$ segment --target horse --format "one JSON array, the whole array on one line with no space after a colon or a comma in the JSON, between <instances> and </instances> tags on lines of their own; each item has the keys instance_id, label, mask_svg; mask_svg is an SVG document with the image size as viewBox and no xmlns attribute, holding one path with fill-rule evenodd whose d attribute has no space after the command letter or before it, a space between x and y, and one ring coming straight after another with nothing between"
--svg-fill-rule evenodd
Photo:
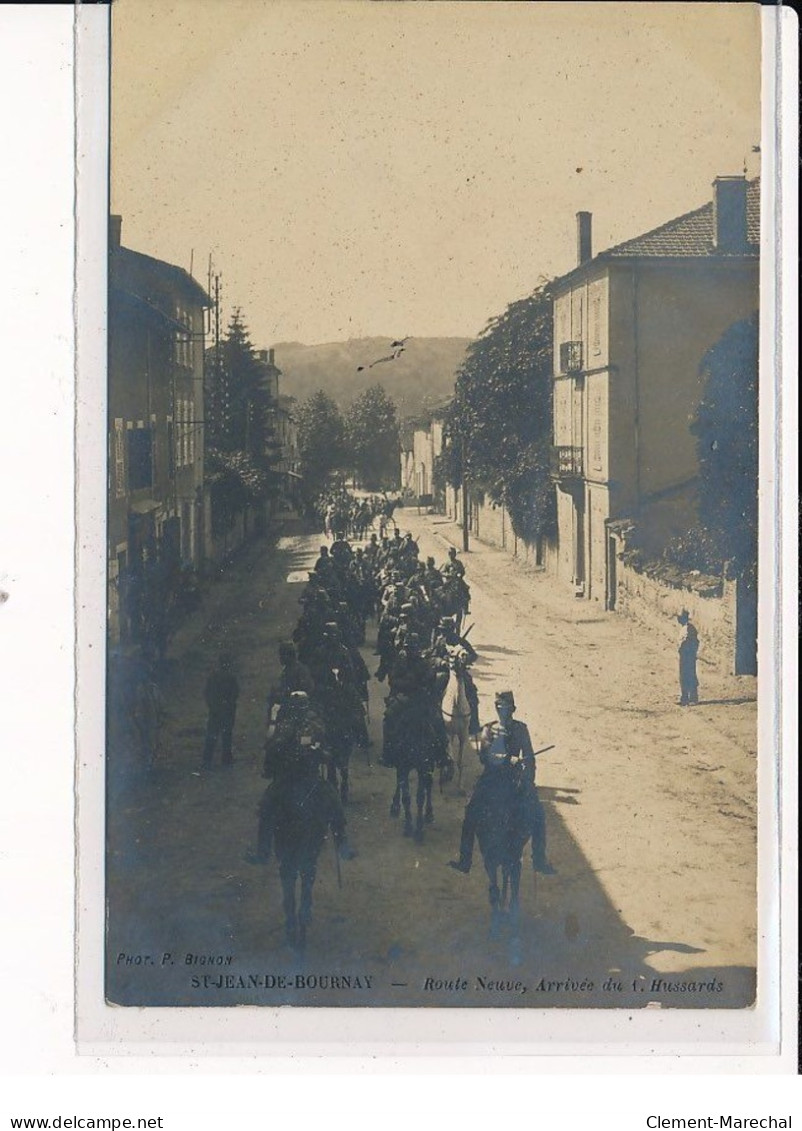
<instances>
[{"instance_id":1,"label":"horse","mask_svg":"<svg viewBox=\"0 0 802 1131\"><path fill-rule=\"evenodd\" d=\"M465 653L463 649L453 649L450 654L448 679L442 697L441 710L448 739L450 755L456 766L457 780L457 788L461 789L464 750L469 740L472 711L467 692Z\"/></svg>"},{"instance_id":2,"label":"horse","mask_svg":"<svg viewBox=\"0 0 802 1131\"><path fill-rule=\"evenodd\" d=\"M518 953L520 916L519 893L523 852L531 834L531 823L527 818L519 786L514 775L504 767L491 772L477 808L476 836L489 882L489 897L491 908L490 938L498 938L506 910L510 927L514 959ZM499 871L502 883L499 888Z\"/></svg>"},{"instance_id":3,"label":"horse","mask_svg":"<svg viewBox=\"0 0 802 1131\"><path fill-rule=\"evenodd\" d=\"M390 816L399 817L402 805L404 812L403 836L413 837L418 844L423 842L424 823L432 823L434 819L432 799L434 768L447 762L446 738L439 712L435 718L430 706L422 702L421 697L396 694L388 698L384 721L383 763L396 769L396 786L390 809ZM416 820L413 828L410 789L410 775L414 771L417 779L416 800Z\"/></svg>"},{"instance_id":4,"label":"horse","mask_svg":"<svg viewBox=\"0 0 802 1131\"><path fill-rule=\"evenodd\" d=\"M333 786L318 776L318 768L314 757L309 756L296 762L292 772L277 778L263 795L259 808L257 860L266 863L273 848L278 861L283 897L286 942L302 955L306 945L307 929L312 915L312 895L318 859L329 829L333 832L336 851L348 859L352 854L345 844L345 818L342 804ZM300 900L296 906L296 889L300 878Z\"/></svg>"},{"instance_id":5,"label":"horse","mask_svg":"<svg viewBox=\"0 0 802 1131\"><path fill-rule=\"evenodd\" d=\"M363 707L355 687L343 678L339 670L325 668L317 681L313 698L320 715L326 735L326 744L329 754L326 765L327 779L338 791L344 805L349 800L349 766L351 754L355 741L362 738L365 724Z\"/></svg>"}]
</instances>

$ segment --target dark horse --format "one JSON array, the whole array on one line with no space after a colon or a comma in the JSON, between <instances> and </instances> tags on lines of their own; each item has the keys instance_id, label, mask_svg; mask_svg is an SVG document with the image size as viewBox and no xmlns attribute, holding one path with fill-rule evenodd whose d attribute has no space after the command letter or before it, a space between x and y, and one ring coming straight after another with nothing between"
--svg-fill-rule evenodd
<instances>
[{"instance_id":1,"label":"dark horse","mask_svg":"<svg viewBox=\"0 0 802 1131\"><path fill-rule=\"evenodd\" d=\"M404 816L404 836L413 836L419 844L423 839L424 823L431 823L434 819L432 801L434 767L448 762L447 737L438 705L432 705L427 696L396 693L387 699L384 722L383 763L396 769L396 787L390 809L390 815L397 818L403 804ZM410 775L414 771L417 779L416 802L416 820L413 828L410 791Z\"/></svg>"},{"instance_id":2,"label":"dark horse","mask_svg":"<svg viewBox=\"0 0 802 1131\"><path fill-rule=\"evenodd\" d=\"M314 700L325 730L326 744L329 754L326 770L328 780L339 792L343 803L347 803L349 796L349 766L351 753L355 742L361 737L364 730L364 713L357 689L335 669L325 669L321 674L316 685Z\"/></svg>"},{"instance_id":3,"label":"dark horse","mask_svg":"<svg viewBox=\"0 0 802 1131\"><path fill-rule=\"evenodd\" d=\"M257 856L260 861L267 861L273 848L278 861L282 888L286 938L289 945L303 953L306 943L307 928L311 919L312 895L318 858L330 827L333 833L336 851L346 859L353 855L346 843L344 810L336 791L329 783L320 778L316 759L311 756L297 760L292 770L274 781L265 792L259 807L258 845ZM296 913L296 887L300 877L300 901Z\"/></svg>"},{"instance_id":4,"label":"dark horse","mask_svg":"<svg viewBox=\"0 0 802 1131\"><path fill-rule=\"evenodd\" d=\"M528 818L516 774L507 767L484 771L485 782L480 796L475 796L476 808L476 834L485 869L489 880L489 896L491 907L491 938L498 938L505 911L507 909L513 947L517 950L519 935L519 893L523 852L531 833L531 822ZM499 884L499 871L501 875L501 888Z\"/></svg>"}]
</instances>

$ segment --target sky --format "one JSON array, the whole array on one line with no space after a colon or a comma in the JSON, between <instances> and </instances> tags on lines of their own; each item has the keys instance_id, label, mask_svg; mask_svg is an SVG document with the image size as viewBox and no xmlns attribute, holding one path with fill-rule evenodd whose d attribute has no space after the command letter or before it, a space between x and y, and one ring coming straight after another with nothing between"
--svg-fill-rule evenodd
<instances>
[{"instance_id":1,"label":"sky","mask_svg":"<svg viewBox=\"0 0 802 1131\"><path fill-rule=\"evenodd\" d=\"M364 336L474 336L509 303L576 265L575 212L592 212L594 252L648 230L709 200L714 176L758 169L752 147L760 143L760 5L748 3L544 3L425 0L116 0L112 7L111 208L123 217L123 244L180 265L206 284L209 256L222 276L224 314L239 305L259 347L283 341L324 342Z\"/></svg>"}]
</instances>

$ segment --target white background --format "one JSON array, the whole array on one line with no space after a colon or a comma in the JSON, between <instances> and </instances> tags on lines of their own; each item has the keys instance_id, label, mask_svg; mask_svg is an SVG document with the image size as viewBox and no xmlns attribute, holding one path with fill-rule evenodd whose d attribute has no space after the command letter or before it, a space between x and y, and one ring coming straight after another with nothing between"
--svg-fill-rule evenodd
<instances>
[{"instance_id":1,"label":"white background","mask_svg":"<svg viewBox=\"0 0 802 1131\"><path fill-rule=\"evenodd\" d=\"M4 269L0 427L0 587L9 597L0 607L0 1010L2 1052L0 1120L12 1115L162 1116L167 1129L247 1126L287 1118L302 1124L317 1116L336 1126L404 1126L466 1120L470 1126L510 1118L545 1128L644 1128L647 1116L795 1115L802 1126L795 1052L795 949L785 959L785 1056L778 1058L703 1059L565 1057L402 1062L394 1058L318 1061L195 1057L78 1057L73 1044L73 859L74 508L73 213L73 10L68 6L18 6L0 8L0 200L0 263ZM784 384L787 489L783 503L790 536L784 594L787 647L795 652L795 422L796 376ZM795 359L794 271L792 254L786 290L785 349ZM784 238L793 219L795 155L786 153L788 213ZM788 844L784 882L789 897L795 886L793 844ZM794 710L793 669L788 664L787 710ZM337 1074L312 1085L299 1072ZM786 127L787 141L796 141L795 118ZM789 58L791 107L796 63ZM796 41L796 27L788 21L787 40ZM787 810L786 828L795 821L795 809ZM594 1079L571 1079L578 1071Z\"/></svg>"}]
</instances>

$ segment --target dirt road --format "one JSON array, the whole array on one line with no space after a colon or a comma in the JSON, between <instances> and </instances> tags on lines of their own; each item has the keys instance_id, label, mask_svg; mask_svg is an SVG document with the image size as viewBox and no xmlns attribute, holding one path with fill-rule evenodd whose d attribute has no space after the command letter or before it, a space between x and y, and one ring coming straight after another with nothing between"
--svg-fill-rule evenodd
<instances>
[{"instance_id":1,"label":"dirt road","mask_svg":"<svg viewBox=\"0 0 802 1131\"><path fill-rule=\"evenodd\" d=\"M483 717L491 717L494 691L511 686L537 746L556 745L539 759L538 782L547 810L549 853L558 873L536 879L526 867L522 888L523 931L520 954L505 939L488 940L487 880L480 865L464 878L446 866L456 852L465 799L452 785L435 798L435 820L420 846L402 836L399 823L388 815L395 775L378 764L384 686L371 681L371 762L359 751L353 758L349 834L359 856L342 867L340 888L331 843L320 857L309 946L302 962L285 948L277 866L253 866L244 859L254 845L264 729L264 698L277 669L277 643L294 629L303 577L321 539L289 521L277 543L256 543L209 591L204 606L171 643L166 686L170 714L166 755L150 776L137 771L110 750L108 997L122 1004L206 1005L265 1004L528 1006L742 1005L751 1000L755 958L755 681L702 677L702 705L687 711L676 706L676 658L625 619L593 612L494 550L477 545L465 559L473 595L471 640L480 654L475 669ZM235 652L241 685L233 768L201 773L204 677L222 645ZM440 562L455 526L401 511L399 519ZM372 626L364 656L375 671ZM464 785L470 787L479 765L471 757Z\"/></svg>"}]
</instances>

